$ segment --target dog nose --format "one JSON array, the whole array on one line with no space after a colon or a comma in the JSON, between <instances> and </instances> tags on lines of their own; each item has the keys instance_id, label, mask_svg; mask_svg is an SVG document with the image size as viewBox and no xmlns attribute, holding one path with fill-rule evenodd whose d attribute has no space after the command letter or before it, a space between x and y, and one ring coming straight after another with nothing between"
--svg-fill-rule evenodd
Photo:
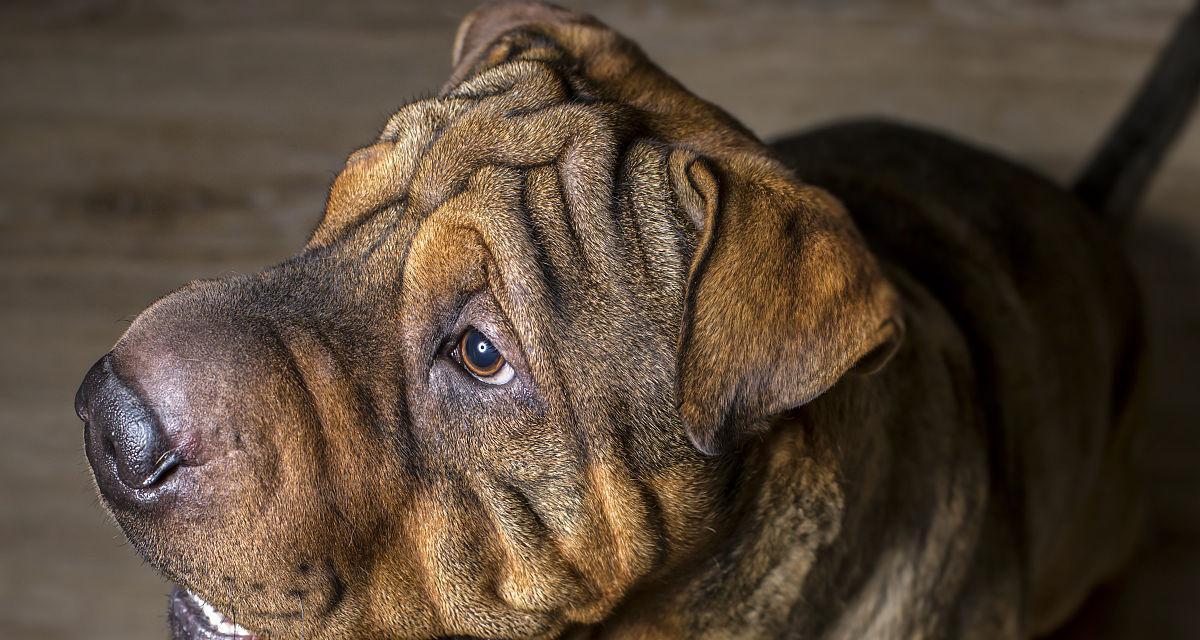
<instances>
[{"instance_id":1,"label":"dog nose","mask_svg":"<svg viewBox=\"0 0 1200 640\"><path fill-rule=\"evenodd\" d=\"M197 522L209 514L224 518L233 504L248 504L276 490L282 466L291 460L280 453L282 444L300 447L308 440L293 441L297 434L321 428L315 402L296 362L299 353L327 368L317 349L303 350L316 342L305 331L246 305L266 294L249 286L262 286L259 279L204 282L172 293L138 316L113 348L87 372L76 396L76 409L84 424L85 449L104 503L139 527L178 518Z\"/></svg>"},{"instance_id":2,"label":"dog nose","mask_svg":"<svg viewBox=\"0 0 1200 640\"><path fill-rule=\"evenodd\" d=\"M113 354L109 353L96 362L87 373L76 395L75 402L76 413L85 422L85 449L102 493L111 500L126 503L136 494L143 503L147 498L140 493L162 483L179 466L181 459L172 449L157 418L135 391L113 371Z\"/></svg>"}]
</instances>

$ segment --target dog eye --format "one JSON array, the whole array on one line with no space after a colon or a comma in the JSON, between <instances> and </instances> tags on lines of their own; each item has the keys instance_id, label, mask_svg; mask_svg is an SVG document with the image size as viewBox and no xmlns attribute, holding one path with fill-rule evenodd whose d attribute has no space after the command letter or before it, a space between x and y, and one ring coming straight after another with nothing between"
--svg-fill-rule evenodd
<instances>
[{"instance_id":1,"label":"dog eye","mask_svg":"<svg viewBox=\"0 0 1200 640\"><path fill-rule=\"evenodd\" d=\"M474 328L469 328L463 334L459 341L458 348L459 357L464 368L477 379L488 384L501 385L510 381L514 375L514 371L496 346L481 332Z\"/></svg>"}]
</instances>

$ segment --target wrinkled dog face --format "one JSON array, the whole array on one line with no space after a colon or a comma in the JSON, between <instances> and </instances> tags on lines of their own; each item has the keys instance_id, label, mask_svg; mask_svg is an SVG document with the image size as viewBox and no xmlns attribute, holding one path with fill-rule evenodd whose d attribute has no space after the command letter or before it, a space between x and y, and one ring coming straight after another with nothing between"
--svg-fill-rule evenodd
<instances>
[{"instance_id":1,"label":"wrinkled dog face","mask_svg":"<svg viewBox=\"0 0 1200 640\"><path fill-rule=\"evenodd\" d=\"M894 333L888 291L837 204L819 192L795 184L741 127L664 76L634 46L593 19L542 5L495 6L468 16L457 37L456 72L439 97L404 106L386 125L377 143L354 153L333 185L323 221L297 257L254 276L192 283L144 312L105 360L98 362L79 394L88 448L104 498L135 545L159 569L245 627L260 633L309 637L550 637L572 624L601 620L638 582L683 562L718 532L729 465L703 454L722 452L765 416L808 400ZM782 302L754 279L799 278L815 284ZM174 604L178 634L205 624L198 603L186 597ZM802 219L805 259L775 254L759 235L795 242ZM796 336L779 341L763 323L785 323ZM727 243L716 232L719 215L736 224ZM831 327L828 310L851 308ZM768 246L747 258L740 246Z\"/></svg>"}]
</instances>

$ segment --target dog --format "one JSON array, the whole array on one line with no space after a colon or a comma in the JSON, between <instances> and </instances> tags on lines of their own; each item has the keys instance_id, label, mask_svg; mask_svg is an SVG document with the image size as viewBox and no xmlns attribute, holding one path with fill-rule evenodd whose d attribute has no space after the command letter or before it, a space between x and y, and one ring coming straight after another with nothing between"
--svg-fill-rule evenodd
<instances>
[{"instance_id":1,"label":"dog","mask_svg":"<svg viewBox=\"0 0 1200 640\"><path fill-rule=\"evenodd\" d=\"M484 6L464 19L453 46L454 73L437 96L401 107L374 143L353 153L331 186L323 219L298 255L261 273L192 282L148 307L86 375L75 400L99 494L139 554L175 584L168 615L174 638L1025 638L1049 632L1071 615L1092 588L1118 570L1137 542L1142 504L1131 457L1137 442L1145 337L1137 289L1117 233L1192 103L1200 19L1193 10L1136 104L1072 192L1003 159L940 135L883 121L840 124L765 145L727 113L686 91L628 40L591 17L542 3L512 2ZM1186 62L1190 80L1168 82Z\"/></svg>"}]
</instances>

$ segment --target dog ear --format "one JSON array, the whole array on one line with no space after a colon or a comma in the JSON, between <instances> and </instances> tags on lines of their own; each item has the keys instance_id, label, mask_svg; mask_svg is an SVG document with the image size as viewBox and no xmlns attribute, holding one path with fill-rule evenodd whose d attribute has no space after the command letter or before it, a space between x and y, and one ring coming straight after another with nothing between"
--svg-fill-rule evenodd
<instances>
[{"instance_id":1,"label":"dog ear","mask_svg":"<svg viewBox=\"0 0 1200 640\"><path fill-rule=\"evenodd\" d=\"M810 402L852 369L867 374L883 366L895 351L903 333L896 292L884 276L841 204L824 190L800 184L770 156L736 156L714 161L680 159L678 153L671 163L672 182L683 208L703 229L692 263L683 311L678 357L678 396L683 422L697 449L712 456L732 449L749 436L767 430L772 416Z\"/></svg>"}]
</instances>

